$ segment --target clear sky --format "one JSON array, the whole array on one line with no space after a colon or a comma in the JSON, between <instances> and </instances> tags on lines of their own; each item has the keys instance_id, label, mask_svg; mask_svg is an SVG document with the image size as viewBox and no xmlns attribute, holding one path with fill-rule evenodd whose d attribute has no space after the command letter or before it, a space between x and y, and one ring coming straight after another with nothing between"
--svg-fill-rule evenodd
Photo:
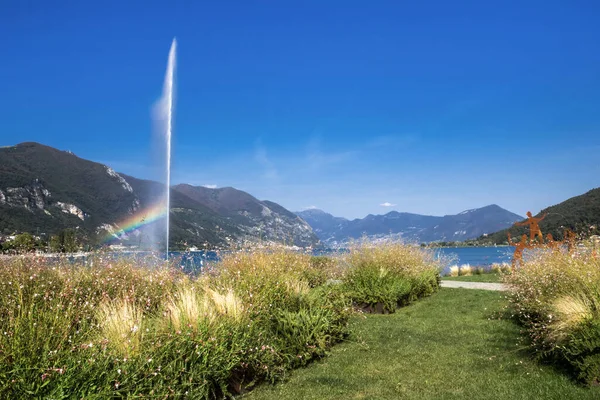
<instances>
[{"instance_id":1,"label":"clear sky","mask_svg":"<svg viewBox=\"0 0 600 400\"><path fill-rule=\"evenodd\" d=\"M118 171L143 178L153 176L151 108L160 95L171 39L177 36L178 48L176 123L173 146L173 182L236 187L294 210L315 206L333 214L350 218L394 210L436 215L450 214L494 203L519 214L540 209L600 186L600 5L598 1L328 1L60 1L0 0L0 146L35 140L111 166Z\"/></svg>"}]
</instances>

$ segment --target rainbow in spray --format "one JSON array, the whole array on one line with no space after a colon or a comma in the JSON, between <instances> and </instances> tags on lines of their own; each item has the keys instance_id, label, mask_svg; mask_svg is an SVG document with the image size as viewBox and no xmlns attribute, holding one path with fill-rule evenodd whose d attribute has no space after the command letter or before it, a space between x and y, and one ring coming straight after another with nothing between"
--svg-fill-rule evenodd
<instances>
[{"instance_id":1,"label":"rainbow in spray","mask_svg":"<svg viewBox=\"0 0 600 400\"><path fill-rule=\"evenodd\" d=\"M166 217L166 202L163 201L146 208L138 211L124 220L116 224L117 228L114 232L110 233L105 237L104 242L107 242L113 239L120 239L125 235L152 223L160 220Z\"/></svg>"}]
</instances>

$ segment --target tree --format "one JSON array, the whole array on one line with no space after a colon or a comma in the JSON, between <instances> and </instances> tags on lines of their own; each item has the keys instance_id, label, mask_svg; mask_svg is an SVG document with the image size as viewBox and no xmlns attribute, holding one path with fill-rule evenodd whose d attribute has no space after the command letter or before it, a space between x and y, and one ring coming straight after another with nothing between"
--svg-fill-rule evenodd
<instances>
[{"instance_id":1,"label":"tree","mask_svg":"<svg viewBox=\"0 0 600 400\"><path fill-rule=\"evenodd\" d=\"M70 253L78 251L80 248L80 243L77 237L75 230L71 229L65 229L56 235L52 235L49 240L48 245L49 251L57 253L58 252L68 252Z\"/></svg>"},{"instance_id":2,"label":"tree","mask_svg":"<svg viewBox=\"0 0 600 400\"><path fill-rule=\"evenodd\" d=\"M36 243L35 239L31 234L27 233L16 235L15 239L12 242L13 249L21 253L30 252L36 249Z\"/></svg>"},{"instance_id":3,"label":"tree","mask_svg":"<svg viewBox=\"0 0 600 400\"><path fill-rule=\"evenodd\" d=\"M50 237L49 244L49 248L50 252L56 253L63 252L63 248L60 236L58 235L53 235Z\"/></svg>"},{"instance_id":4,"label":"tree","mask_svg":"<svg viewBox=\"0 0 600 400\"><path fill-rule=\"evenodd\" d=\"M74 229L66 229L61 232L61 241L62 247L64 252L72 253L77 251L79 247L77 241Z\"/></svg>"}]
</instances>

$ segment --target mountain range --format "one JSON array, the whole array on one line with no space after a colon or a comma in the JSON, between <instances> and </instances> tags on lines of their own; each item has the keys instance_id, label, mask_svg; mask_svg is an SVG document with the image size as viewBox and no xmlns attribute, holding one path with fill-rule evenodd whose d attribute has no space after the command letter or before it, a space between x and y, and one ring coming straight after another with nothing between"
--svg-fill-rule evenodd
<instances>
[{"instance_id":1,"label":"mountain range","mask_svg":"<svg viewBox=\"0 0 600 400\"><path fill-rule=\"evenodd\" d=\"M139 179L116 172L107 166L80 158L70 152L58 150L41 144L28 142L12 146L0 148L0 233L27 232L50 235L67 228L75 228L86 241L96 244L104 242L104 238L119 239L129 244L141 243L144 232L143 227L127 234L121 230L126 227L122 221L129 221L140 213L140 221L144 218L143 211L159 201L165 186L157 182ZM247 193L229 187L213 189L188 185L178 185L170 188L170 248L194 246L199 247L227 247L245 241L280 242L303 247L319 245L319 240L306 222L294 214L277 204L269 201L260 201Z\"/></svg>"},{"instance_id":2,"label":"mountain range","mask_svg":"<svg viewBox=\"0 0 600 400\"><path fill-rule=\"evenodd\" d=\"M180 183L170 188L170 248L198 247L203 248L230 247L245 242L280 242L301 247L338 246L363 237L373 240L396 238L411 242L455 241L475 240L481 243L504 243L508 227L515 238L523 229L511 228L514 223L524 218L495 205L465 211L455 215L433 216L392 211L382 215L369 215L364 218L351 220L334 216L321 210L313 209L293 213L276 203L266 200L260 200L245 192L229 187L215 189ZM41 144L29 142L0 148L0 236L21 232L50 236L66 229L75 229L84 241L93 244L117 242L132 245L141 244L146 232L144 227L125 232L131 222L141 222L147 217L146 211L161 200L164 184L119 173L105 165L80 158L70 152L58 150ZM579 230L600 226L600 187L542 211L539 215L548 214L540 228L560 239L563 227ZM153 224L155 228L160 229L161 220Z\"/></svg>"},{"instance_id":3,"label":"mountain range","mask_svg":"<svg viewBox=\"0 0 600 400\"><path fill-rule=\"evenodd\" d=\"M334 216L318 209L312 209L296 212L300 216L309 223L321 241L331 246L343 245L349 240L366 237L372 240L393 237L398 238L411 242L460 241L476 238L487 233L492 233L509 227L515 222L523 219L523 217L502 208L495 204L480 208L468 210L455 215L432 216L392 211L383 215L374 215L370 214L364 218L351 220Z\"/></svg>"}]
</instances>

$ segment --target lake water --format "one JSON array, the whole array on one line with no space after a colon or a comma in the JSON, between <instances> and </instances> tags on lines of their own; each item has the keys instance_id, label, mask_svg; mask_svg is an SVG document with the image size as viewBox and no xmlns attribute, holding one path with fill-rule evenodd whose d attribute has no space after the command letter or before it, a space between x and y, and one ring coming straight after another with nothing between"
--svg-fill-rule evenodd
<instances>
[{"instance_id":1,"label":"lake water","mask_svg":"<svg viewBox=\"0 0 600 400\"><path fill-rule=\"evenodd\" d=\"M462 265L467 264L471 266L481 266L485 268L497 263L511 263L514 247L467 247L445 248L435 249L435 252L441 256L444 261L444 267L442 274L447 273L451 265Z\"/></svg>"},{"instance_id":2,"label":"lake water","mask_svg":"<svg viewBox=\"0 0 600 400\"><path fill-rule=\"evenodd\" d=\"M452 265L459 265L468 264L472 266L489 266L495 263L510 263L514 249L513 247L458 247L454 248L440 248L432 250L442 259L445 271ZM201 252L169 252L169 258L179 263L183 271L193 274L198 273L207 262L219 260L216 252ZM141 252L136 253L113 253L105 254L104 256L120 258L125 257L131 257L139 260L140 262L152 265L151 253ZM333 255L340 252L332 250L322 250L314 253L316 255ZM86 263L93 260L93 257L84 257Z\"/></svg>"},{"instance_id":3,"label":"lake water","mask_svg":"<svg viewBox=\"0 0 600 400\"><path fill-rule=\"evenodd\" d=\"M514 251L514 247L456 247L454 248L442 248L434 249L435 254L442 258L445 270L454 265L459 265L468 264L472 266L490 266L495 263L510 263ZM171 257L181 257L181 264L183 269L190 272L195 271L207 261L213 261L217 260L217 254L213 252L203 252L181 253L173 252ZM314 253L317 255L331 255L337 253L337 251L326 250Z\"/></svg>"},{"instance_id":4,"label":"lake water","mask_svg":"<svg viewBox=\"0 0 600 400\"><path fill-rule=\"evenodd\" d=\"M455 248L443 248L435 249L436 252L444 257L449 257L454 259L448 265L457 265L467 264L474 266L488 266L495 263L510 263L514 251L514 247L459 247Z\"/></svg>"}]
</instances>

